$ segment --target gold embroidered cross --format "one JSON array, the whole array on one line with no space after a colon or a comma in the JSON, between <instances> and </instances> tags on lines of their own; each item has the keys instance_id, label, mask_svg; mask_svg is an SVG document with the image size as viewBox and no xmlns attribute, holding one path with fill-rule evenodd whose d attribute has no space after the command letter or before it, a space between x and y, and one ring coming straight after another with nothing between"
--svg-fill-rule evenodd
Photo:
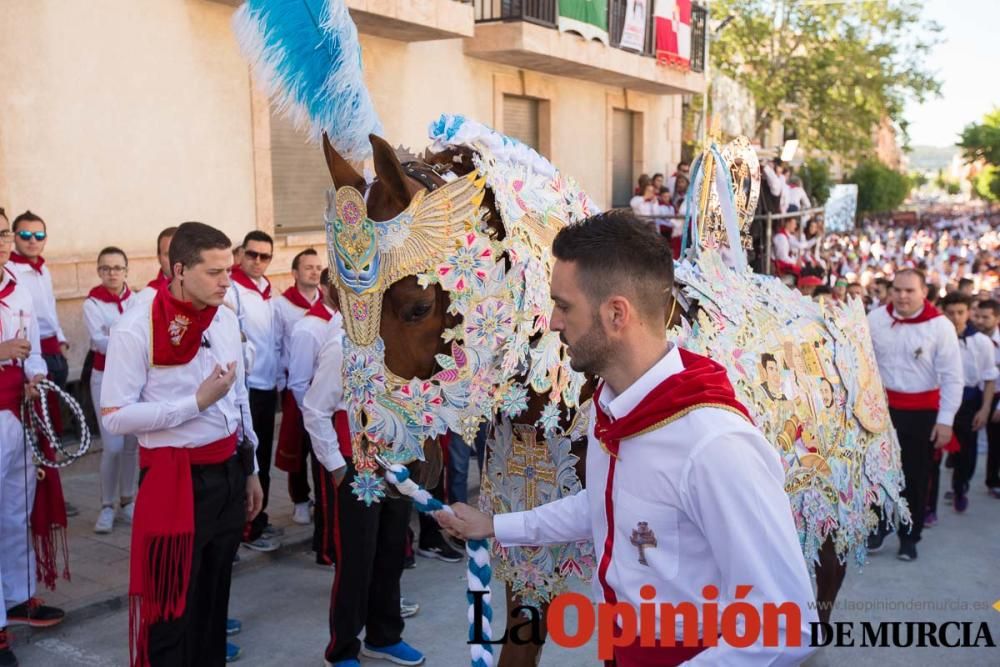
<instances>
[{"instance_id":1,"label":"gold embroidered cross","mask_svg":"<svg viewBox=\"0 0 1000 667\"><path fill-rule=\"evenodd\" d=\"M537 485L539 481L551 484L556 484L556 472L550 459L547 446L543 443L539 445L536 440L536 430L532 425L514 424L514 433L512 447L511 458L507 465L508 471L512 474L520 476L525 480L525 509L531 509L538 505L537 492Z\"/></svg>"},{"instance_id":2,"label":"gold embroidered cross","mask_svg":"<svg viewBox=\"0 0 1000 667\"><path fill-rule=\"evenodd\" d=\"M644 551L646 547L657 547L657 541L654 532L648 527L648 523L644 521L640 521L635 529L632 530L630 541L632 545L637 547L639 556L638 562L643 565L648 565Z\"/></svg>"}]
</instances>

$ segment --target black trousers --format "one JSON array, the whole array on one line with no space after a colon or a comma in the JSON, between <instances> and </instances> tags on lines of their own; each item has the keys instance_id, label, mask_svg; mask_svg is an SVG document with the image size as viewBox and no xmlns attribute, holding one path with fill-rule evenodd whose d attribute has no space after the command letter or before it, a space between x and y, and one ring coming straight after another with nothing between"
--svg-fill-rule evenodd
<instances>
[{"instance_id":1,"label":"black trousers","mask_svg":"<svg viewBox=\"0 0 1000 667\"><path fill-rule=\"evenodd\" d=\"M985 482L986 486L991 488L1000 487L1000 423L993 423L992 420L988 422L986 427L987 431L988 449L986 461ZM994 399L991 411L991 417L992 412L996 410L1000 399Z\"/></svg>"},{"instance_id":2,"label":"black trousers","mask_svg":"<svg viewBox=\"0 0 1000 667\"><path fill-rule=\"evenodd\" d=\"M957 454L952 476L952 488L955 494L965 494L975 470L978 448L978 432L972 430L972 422L976 412L982 407L982 397L975 400L964 401L955 417L954 428L955 435L961 446L960 450Z\"/></svg>"},{"instance_id":3,"label":"black trousers","mask_svg":"<svg viewBox=\"0 0 1000 667\"><path fill-rule=\"evenodd\" d=\"M249 391L249 402L250 410L253 421L253 428L258 440L256 454L259 470L258 474L263 492L263 499L262 510L249 525L245 537L245 541L253 541L260 537L263 530L267 525L269 521L266 511L268 504L276 412L278 395L276 389L266 390L251 389Z\"/></svg>"},{"instance_id":4,"label":"black trousers","mask_svg":"<svg viewBox=\"0 0 1000 667\"><path fill-rule=\"evenodd\" d=\"M42 355L47 367L49 378L57 385L61 388L65 388L68 380L68 362L65 356L60 354L56 355Z\"/></svg>"},{"instance_id":5,"label":"black trousers","mask_svg":"<svg viewBox=\"0 0 1000 667\"><path fill-rule=\"evenodd\" d=\"M302 432L302 463L298 470L294 471L288 473L288 484L289 496L292 502L296 504L310 501L309 464L310 455L312 450L311 445L311 440L303 425ZM315 462L313 468L313 477L315 482Z\"/></svg>"},{"instance_id":6,"label":"black trousers","mask_svg":"<svg viewBox=\"0 0 1000 667\"><path fill-rule=\"evenodd\" d=\"M899 410L890 408L890 416L897 433L901 449L901 459L905 483L903 495L907 502L911 513L912 524L899 527L899 539L918 542L921 538L929 492L929 488L934 446L930 439L936 422L937 410ZM884 521L880 530L884 533L888 531Z\"/></svg>"},{"instance_id":7,"label":"black trousers","mask_svg":"<svg viewBox=\"0 0 1000 667\"><path fill-rule=\"evenodd\" d=\"M324 565L329 565L336 562L335 530L336 508L338 490L334 484L332 474L327 471L318 460L311 450L309 456L312 460L312 474L316 497L313 515L313 530L312 548L316 555L316 563Z\"/></svg>"},{"instance_id":8,"label":"black trousers","mask_svg":"<svg viewBox=\"0 0 1000 667\"><path fill-rule=\"evenodd\" d=\"M155 624L150 627L149 655L151 667L222 667L225 663L226 639L226 625L233 560L239 545L246 516L246 475L237 457L232 457L225 463L192 467L195 519L194 549L189 587L184 615L175 620Z\"/></svg>"},{"instance_id":9,"label":"black trousers","mask_svg":"<svg viewBox=\"0 0 1000 667\"><path fill-rule=\"evenodd\" d=\"M331 662L358 658L361 645L357 637L364 627L366 643L376 647L389 646L400 641L404 626L400 613L400 579L403 568L405 534L412 503L408 500L384 498L381 502L367 506L353 495L350 485L355 475L354 466L348 463L346 476L336 490L334 532L336 563L329 616L330 638L324 657Z\"/></svg>"}]
</instances>

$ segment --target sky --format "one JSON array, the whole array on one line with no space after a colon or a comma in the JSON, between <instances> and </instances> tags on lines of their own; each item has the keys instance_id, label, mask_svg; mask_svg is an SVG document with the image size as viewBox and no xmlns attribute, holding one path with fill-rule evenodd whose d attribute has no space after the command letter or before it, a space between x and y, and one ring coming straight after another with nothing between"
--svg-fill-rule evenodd
<instances>
[{"instance_id":1,"label":"sky","mask_svg":"<svg viewBox=\"0 0 1000 667\"><path fill-rule=\"evenodd\" d=\"M955 143L962 128L970 122L976 122L995 106L1000 106L1000 79L996 74L1000 50L1000 0L925 0L924 15L942 25L941 43L934 48L927 62L929 69L936 72L942 83L942 96L921 104L912 102L906 107L905 117L910 122L909 131L911 145L949 146Z\"/></svg>"}]
</instances>

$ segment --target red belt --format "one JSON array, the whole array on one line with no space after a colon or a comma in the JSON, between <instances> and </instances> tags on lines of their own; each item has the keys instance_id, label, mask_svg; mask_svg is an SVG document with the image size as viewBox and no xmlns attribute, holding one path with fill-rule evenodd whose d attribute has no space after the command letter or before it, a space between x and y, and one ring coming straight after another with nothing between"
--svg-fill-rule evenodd
<instances>
[{"instance_id":1,"label":"red belt","mask_svg":"<svg viewBox=\"0 0 1000 667\"><path fill-rule=\"evenodd\" d=\"M673 667L684 663L708 648L701 645L692 647L682 646L663 646L643 647L639 645L638 637L633 644L623 647L615 647L613 667Z\"/></svg>"},{"instance_id":2,"label":"red belt","mask_svg":"<svg viewBox=\"0 0 1000 667\"><path fill-rule=\"evenodd\" d=\"M61 355L62 352L59 340L56 336L51 336L40 340L41 348L41 353L44 355Z\"/></svg>"},{"instance_id":3,"label":"red belt","mask_svg":"<svg viewBox=\"0 0 1000 667\"><path fill-rule=\"evenodd\" d=\"M9 410L16 416L20 417L20 408L23 400L25 377L23 369L20 365L7 365L0 368L0 411Z\"/></svg>"},{"instance_id":4,"label":"red belt","mask_svg":"<svg viewBox=\"0 0 1000 667\"><path fill-rule=\"evenodd\" d=\"M940 406L940 389L936 388L925 392L899 392L886 389L889 407L898 410L938 410Z\"/></svg>"},{"instance_id":5,"label":"red belt","mask_svg":"<svg viewBox=\"0 0 1000 667\"><path fill-rule=\"evenodd\" d=\"M152 624L180 618L185 611L194 547L195 521L191 466L223 463L236 452L237 437L234 433L222 439L199 447L174 447L140 448L140 467L147 470L138 492L132 529L129 596L131 665L148 665L149 628Z\"/></svg>"},{"instance_id":6,"label":"red belt","mask_svg":"<svg viewBox=\"0 0 1000 667\"><path fill-rule=\"evenodd\" d=\"M347 461L351 460L352 454L352 444L348 417L346 411L341 410L334 413L334 425L337 436L340 451Z\"/></svg>"},{"instance_id":7,"label":"red belt","mask_svg":"<svg viewBox=\"0 0 1000 667\"><path fill-rule=\"evenodd\" d=\"M94 351L93 356L93 370L104 372L106 363L106 354Z\"/></svg>"}]
</instances>

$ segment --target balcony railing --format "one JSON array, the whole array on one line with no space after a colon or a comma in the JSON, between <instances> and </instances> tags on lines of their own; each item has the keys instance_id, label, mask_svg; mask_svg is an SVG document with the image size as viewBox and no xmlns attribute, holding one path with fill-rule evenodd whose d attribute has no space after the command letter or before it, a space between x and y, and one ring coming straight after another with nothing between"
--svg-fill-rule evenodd
<instances>
[{"instance_id":1,"label":"balcony railing","mask_svg":"<svg viewBox=\"0 0 1000 667\"><path fill-rule=\"evenodd\" d=\"M475 0L475 19L477 23L483 23L503 21L524 21L552 28L557 26L559 15L558 0ZM646 27L644 44L641 51L621 47L620 42L628 7L628 0L607 0L608 38L611 47L649 57L656 55L654 2L646 2ZM692 35L691 42L690 69L695 72L704 72L704 38L707 10L697 5L692 5Z\"/></svg>"}]
</instances>

